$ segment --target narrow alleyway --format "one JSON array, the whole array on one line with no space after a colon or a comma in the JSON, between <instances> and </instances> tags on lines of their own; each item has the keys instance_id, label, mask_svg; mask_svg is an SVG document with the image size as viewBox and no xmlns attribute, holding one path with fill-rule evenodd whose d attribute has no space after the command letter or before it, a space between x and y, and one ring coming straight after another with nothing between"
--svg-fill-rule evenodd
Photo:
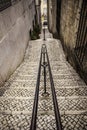
<instances>
[{"instance_id":1,"label":"narrow alleyway","mask_svg":"<svg viewBox=\"0 0 87 130\"><path fill-rule=\"evenodd\" d=\"M66 60L65 57L60 41L51 38L51 34L47 33L46 37L46 41L43 41L43 35L42 37L41 35L41 39L34 41L30 41L25 54L24 60L22 63L13 74L10 78L5 84L4 86L0 87L0 130L29 130L31 121L33 105L34 101L34 97L36 86L37 77L39 64L41 48L42 44L46 44L50 62L56 93L61 117L62 127L63 125L63 130L87 130L87 87L83 81L76 72ZM43 71L41 74L40 87L39 100L37 116L37 130L56 130L56 125L54 112L53 105L51 90L48 75L47 78L47 91L49 94L49 96L45 97L41 94L44 92L43 87Z\"/></svg>"}]
</instances>

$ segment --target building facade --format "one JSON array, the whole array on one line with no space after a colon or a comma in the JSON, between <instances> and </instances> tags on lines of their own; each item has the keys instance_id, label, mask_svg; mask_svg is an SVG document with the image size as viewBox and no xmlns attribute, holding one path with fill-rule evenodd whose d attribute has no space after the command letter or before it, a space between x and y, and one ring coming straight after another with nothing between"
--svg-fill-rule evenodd
<instances>
[{"instance_id":1,"label":"building facade","mask_svg":"<svg viewBox=\"0 0 87 130\"><path fill-rule=\"evenodd\" d=\"M13 72L20 64L23 59L24 55L27 45L28 42L30 38L29 34L30 30L33 30L33 26L35 25L36 17L35 4L35 0L6 0L0 0L0 85L4 83L9 77Z\"/></svg>"},{"instance_id":2,"label":"building facade","mask_svg":"<svg viewBox=\"0 0 87 130\"><path fill-rule=\"evenodd\" d=\"M54 37L56 38L60 38L64 49L65 53L67 59L80 74L87 82L87 53L86 32L87 28L86 26L87 20L86 22L87 14L87 1L85 0L76 0L78 1L70 0L48 0L48 14L49 28L50 32L52 32Z\"/></svg>"},{"instance_id":3,"label":"building facade","mask_svg":"<svg viewBox=\"0 0 87 130\"><path fill-rule=\"evenodd\" d=\"M53 33L54 38L55 37L58 37L57 30L57 19L56 21L57 15L57 0L48 0L47 4L48 2L48 21L49 25L48 26L51 33Z\"/></svg>"},{"instance_id":4,"label":"building facade","mask_svg":"<svg viewBox=\"0 0 87 130\"><path fill-rule=\"evenodd\" d=\"M47 0L41 0L41 13L42 22L43 24L44 20L47 20Z\"/></svg>"},{"instance_id":5,"label":"building facade","mask_svg":"<svg viewBox=\"0 0 87 130\"><path fill-rule=\"evenodd\" d=\"M37 20L38 25L41 25L41 0L36 0L36 8Z\"/></svg>"}]
</instances>

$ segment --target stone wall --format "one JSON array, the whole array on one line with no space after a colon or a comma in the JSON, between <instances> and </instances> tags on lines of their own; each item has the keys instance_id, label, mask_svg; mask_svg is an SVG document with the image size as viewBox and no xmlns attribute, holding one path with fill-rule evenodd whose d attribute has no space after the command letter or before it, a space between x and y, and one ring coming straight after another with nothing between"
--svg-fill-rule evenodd
<instances>
[{"instance_id":1,"label":"stone wall","mask_svg":"<svg viewBox=\"0 0 87 130\"><path fill-rule=\"evenodd\" d=\"M77 69L76 66L74 54L74 48L75 50L77 36L79 23L81 10L82 4L82 0L76 0L78 1L72 0L62 0L61 7L61 11L60 26L60 33L61 39L65 53L67 59L71 64L73 67Z\"/></svg>"},{"instance_id":2,"label":"stone wall","mask_svg":"<svg viewBox=\"0 0 87 130\"><path fill-rule=\"evenodd\" d=\"M21 1L8 8L1 12L0 13L0 85L2 85L9 77L17 67L22 62L27 45L29 38L29 30L32 29L32 23L34 20L35 12L35 8L34 1L32 0L21 0Z\"/></svg>"},{"instance_id":3,"label":"stone wall","mask_svg":"<svg viewBox=\"0 0 87 130\"><path fill-rule=\"evenodd\" d=\"M57 32L57 25L56 27L57 23L57 19L56 21L57 15L57 0L48 0L48 24L49 30L53 35L53 37L57 37L58 33Z\"/></svg>"},{"instance_id":4,"label":"stone wall","mask_svg":"<svg viewBox=\"0 0 87 130\"><path fill-rule=\"evenodd\" d=\"M75 0L77 1L73 0L62 0L61 7L61 12L60 27L61 28L60 31L61 29L60 33L64 43L66 46L71 48L72 49L75 47L77 35L79 22L80 16L81 7L82 3L82 0Z\"/></svg>"},{"instance_id":5,"label":"stone wall","mask_svg":"<svg viewBox=\"0 0 87 130\"><path fill-rule=\"evenodd\" d=\"M60 34L64 42L64 44L67 44L65 45L71 47L69 48L74 48L76 43L76 39L78 30L79 21L81 8L82 4L82 0L61 0L61 6L60 15L61 16L60 19L60 26L59 24L60 28L59 26L60 30ZM56 26L58 23L57 14L58 16L57 12L58 4L57 4L57 0L48 0L48 12L49 28L50 30L55 36L57 32L57 26ZM59 3L60 1L60 0L58 0Z\"/></svg>"},{"instance_id":6,"label":"stone wall","mask_svg":"<svg viewBox=\"0 0 87 130\"><path fill-rule=\"evenodd\" d=\"M85 38L86 34L84 30L86 30L86 14L87 10L85 9L87 5L87 2L84 0L51 0L52 5L51 3L50 5L50 0L48 0L48 14L49 24L49 28L55 38L60 38L65 52L66 58L77 71L84 79L87 77L87 60L87 54L84 48L84 53L82 47L85 48L87 47ZM84 61L82 64L80 61L81 58L81 52L83 56L84 55L85 55ZM76 44L78 40L80 45L77 48ZM78 37L78 32L80 32L79 35ZM80 23L81 25L79 29L79 27ZM58 36L56 35L57 33L58 35ZM86 82L87 80L87 78L86 78ZM80 54L76 54L79 53L80 53ZM51 6L51 10L50 8ZM80 57L78 57L79 55Z\"/></svg>"},{"instance_id":7,"label":"stone wall","mask_svg":"<svg viewBox=\"0 0 87 130\"><path fill-rule=\"evenodd\" d=\"M57 13L57 1L56 0L52 0L52 32L54 37L56 37L57 33L56 23L57 24L56 22L58 21L56 21Z\"/></svg>"},{"instance_id":8,"label":"stone wall","mask_svg":"<svg viewBox=\"0 0 87 130\"><path fill-rule=\"evenodd\" d=\"M41 1L39 0L34 1L36 2L36 7L37 19L37 23L41 28Z\"/></svg>"},{"instance_id":9,"label":"stone wall","mask_svg":"<svg viewBox=\"0 0 87 130\"><path fill-rule=\"evenodd\" d=\"M84 12L86 12L85 7L84 8L83 3L87 4L87 2L82 0L62 0L61 5L61 10L60 27L60 34L62 43L65 53L66 57L69 62L76 70L81 76L87 84L87 60L85 60L87 53L84 51L83 53L83 46L86 47L85 42L86 42L85 37L86 33L87 32L82 30L86 30L86 26L85 22L82 22L80 23L80 19L81 20L83 16L83 19L87 19L85 17L85 13L84 13L82 17L83 8L85 10ZM77 39L81 45L80 44L78 50L76 50L76 47ZM80 62L81 57L83 54L84 52L84 63ZM80 25L84 27L83 28L79 28L79 24L80 24L82 24ZM78 32L79 30L80 34L79 37L77 37ZM80 56L79 58L78 56L79 54L76 53L80 52ZM81 39L85 39L84 40L84 41L83 43ZM82 37L83 35L83 38ZM79 38L80 37L82 38Z\"/></svg>"},{"instance_id":10,"label":"stone wall","mask_svg":"<svg viewBox=\"0 0 87 130\"><path fill-rule=\"evenodd\" d=\"M47 7L48 5L47 10L47 11L48 17L47 15L48 19L48 27L50 32L52 32L52 1L50 0L47 1Z\"/></svg>"}]
</instances>

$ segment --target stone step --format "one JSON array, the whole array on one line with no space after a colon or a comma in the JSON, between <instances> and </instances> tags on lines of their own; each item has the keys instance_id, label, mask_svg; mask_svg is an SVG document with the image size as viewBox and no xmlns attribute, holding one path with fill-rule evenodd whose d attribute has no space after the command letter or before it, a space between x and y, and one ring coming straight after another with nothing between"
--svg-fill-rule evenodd
<instances>
[{"instance_id":1,"label":"stone step","mask_svg":"<svg viewBox=\"0 0 87 130\"><path fill-rule=\"evenodd\" d=\"M87 114L81 114L77 115L79 114L75 114L71 115L73 114L69 114L67 115L62 115L61 117L62 125L64 130L87 130Z\"/></svg>"},{"instance_id":2,"label":"stone step","mask_svg":"<svg viewBox=\"0 0 87 130\"><path fill-rule=\"evenodd\" d=\"M87 97L83 97L83 98L78 96L78 98L72 98L74 97L70 98L72 97L68 97L64 99L64 97L62 98L58 97L57 99L58 99L59 110L62 111L64 111L69 110L67 111L71 110L75 111L75 110L79 111L80 110L87 110Z\"/></svg>"},{"instance_id":3,"label":"stone step","mask_svg":"<svg viewBox=\"0 0 87 130\"><path fill-rule=\"evenodd\" d=\"M33 107L33 100L35 99L29 99L29 97L27 98L28 97L23 98L25 97L15 97L17 98L13 97L14 98L10 97L6 98L8 97L5 98L3 97L1 98L0 99L0 111L7 111L5 110L14 111L32 111Z\"/></svg>"},{"instance_id":4,"label":"stone step","mask_svg":"<svg viewBox=\"0 0 87 130\"><path fill-rule=\"evenodd\" d=\"M10 96L14 97L18 96L19 97L23 96L24 97L33 97L35 92L35 88L29 89L29 87L27 88L23 89L25 88L21 89L23 88L16 88L15 90L15 88L1 89L0 90L0 96L7 97L9 96L12 97Z\"/></svg>"},{"instance_id":5,"label":"stone step","mask_svg":"<svg viewBox=\"0 0 87 130\"><path fill-rule=\"evenodd\" d=\"M50 95L50 97L46 99L44 98L40 98L39 100L38 107L38 111L54 111L52 98Z\"/></svg>"},{"instance_id":6,"label":"stone step","mask_svg":"<svg viewBox=\"0 0 87 130\"><path fill-rule=\"evenodd\" d=\"M67 87L66 89L65 87L63 88L59 87L61 88L56 88L56 94L58 97L61 96L67 97L68 96L87 96L87 87L81 87L75 88L77 87L73 88L74 87L70 88Z\"/></svg>"},{"instance_id":7,"label":"stone step","mask_svg":"<svg viewBox=\"0 0 87 130\"><path fill-rule=\"evenodd\" d=\"M72 74L67 74L69 73L65 74L61 74L57 73L59 74L55 73L57 74L53 73L53 78L56 79L54 78L61 79L65 79L69 80L67 79L78 80L76 81L82 80L79 76L75 74L76 75Z\"/></svg>"},{"instance_id":8,"label":"stone step","mask_svg":"<svg viewBox=\"0 0 87 130\"><path fill-rule=\"evenodd\" d=\"M14 130L26 129L24 130L30 129L31 117L30 115L26 114L22 114L18 115L20 114L14 115L16 114L12 115L14 114L0 114L0 130L9 130L13 129L11 130L16 129Z\"/></svg>"},{"instance_id":9,"label":"stone step","mask_svg":"<svg viewBox=\"0 0 87 130\"><path fill-rule=\"evenodd\" d=\"M28 80L26 81L32 80L36 80L38 78L36 77L38 76L34 75L23 76L25 75L21 76L13 77L14 81L21 81L24 80L22 81L26 80L24 81Z\"/></svg>"},{"instance_id":10,"label":"stone step","mask_svg":"<svg viewBox=\"0 0 87 130\"><path fill-rule=\"evenodd\" d=\"M29 88L33 87L31 88L36 87L36 80L32 80L26 81L18 80L20 81L9 81L5 83L3 87L6 88L11 87L9 88L14 87L18 87L16 88L20 87L18 88L23 87L25 88L26 87L31 87Z\"/></svg>"},{"instance_id":11,"label":"stone step","mask_svg":"<svg viewBox=\"0 0 87 130\"><path fill-rule=\"evenodd\" d=\"M2 111L0 109L0 114L5 115L5 114L8 115L23 115L21 114L32 116L32 111L25 111L27 110L21 111L15 111L17 110L13 111L8 110ZM71 111L66 110L68 111L60 111L60 115L61 117L65 115L68 116L69 115L73 116L74 115L78 116L79 115L86 115L87 111L87 110L78 110L80 111L74 110L76 111L70 110ZM55 112L50 110L48 111L39 111L37 115L37 117L40 116L47 115L51 115L55 117L54 113Z\"/></svg>"},{"instance_id":12,"label":"stone step","mask_svg":"<svg viewBox=\"0 0 87 130\"><path fill-rule=\"evenodd\" d=\"M0 126L1 130L4 129L4 130L11 129L29 129L30 127L31 120L31 116L27 114L9 114L11 115L7 114L0 114L0 120L2 124L0 124ZM87 114L74 115L70 115L70 114L68 115L62 115L61 117L62 121L63 129L69 129L71 130L75 128L75 129L79 129L80 128L81 130L85 129L83 130L86 130L87 126L86 128L87 120ZM53 115L49 115L51 116L45 114L45 115L42 116L42 115L38 117L37 122L37 128L40 129L45 127L46 128L49 130L52 129L52 130L56 128L55 121L55 117Z\"/></svg>"},{"instance_id":13,"label":"stone step","mask_svg":"<svg viewBox=\"0 0 87 130\"><path fill-rule=\"evenodd\" d=\"M80 81L80 82L70 79L66 80L68 79L54 79L54 84L55 88L59 86L63 87L61 86L65 87L63 86L84 86L85 87L86 86L85 83Z\"/></svg>"},{"instance_id":14,"label":"stone step","mask_svg":"<svg viewBox=\"0 0 87 130\"><path fill-rule=\"evenodd\" d=\"M76 97L72 98L74 97L70 98L72 97L65 97L67 98L61 97L57 97L58 101L59 109L61 111L68 111L66 110L71 111L72 110L73 111L77 110L78 111L83 111L87 110L87 97L78 97L80 96ZM53 101L51 97L51 99L49 98L45 99L41 98L43 99L40 98L39 103L39 108L42 112L42 110L45 111L54 110L53 105Z\"/></svg>"},{"instance_id":15,"label":"stone step","mask_svg":"<svg viewBox=\"0 0 87 130\"><path fill-rule=\"evenodd\" d=\"M37 128L35 129L40 130L47 130L45 129L50 130L54 130L55 129L56 130L56 125L55 116L51 115L43 114L45 115L42 115L38 116L37 121Z\"/></svg>"},{"instance_id":16,"label":"stone step","mask_svg":"<svg viewBox=\"0 0 87 130\"><path fill-rule=\"evenodd\" d=\"M61 87L63 88L59 87L55 88L56 90L56 94L59 96L65 96L63 97L70 96L86 96L87 94L87 87L82 86L78 87L80 86L75 87L77 86L70 87L72 86L68 87L70 86L65 86L67 87ZM36 85L34 86L28 86L20 85L19 83L19 86L13 85L15 86L4 87L0 87L0 92L7 91L6 93L9 93L11 91L16 92L16 91L20 93L22 92L20 91L27 92L31 91L31 92L35 90L36 89ZM43 93L44 91L44 85L41 84L40 91L41 92ZM50 94L51 93L50 88L51 88L49 83L49 87L47 83L47 90L49 93Z\"/></svg>"}]
</instances>

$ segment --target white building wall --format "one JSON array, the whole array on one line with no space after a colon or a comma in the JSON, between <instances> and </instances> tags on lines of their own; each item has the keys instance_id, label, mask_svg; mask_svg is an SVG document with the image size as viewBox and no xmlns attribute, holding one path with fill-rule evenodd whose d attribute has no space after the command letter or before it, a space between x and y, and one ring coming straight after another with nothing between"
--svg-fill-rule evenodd
<instances>
[{"instance_id":1,"label":"white building wall","mask_svg":"<svg viewBox=\"0 0 87 130\"><path fill-rule=\"evenodd\" d=\"M17 67L22 61L23 59L27 44L29 40L29 31L32 27L32 21L34 20L35 10L34 0L21 0L21 1L14 5L1 12L0 13L0 86L5 82Z\"/></svg>"},{"instance_id":2,"label":"white building wall","mask_svg":"<svg viewBox=\"0 0 87 130\"><path fill-rule=\"evenodd\" d=\"M41 0L41 12L42 16L43 14L47 15L47 12L46 14L47 10L47 0ZM46 9L46 13L44 10L44 9Z\"/></svg>"}]
</instances>

